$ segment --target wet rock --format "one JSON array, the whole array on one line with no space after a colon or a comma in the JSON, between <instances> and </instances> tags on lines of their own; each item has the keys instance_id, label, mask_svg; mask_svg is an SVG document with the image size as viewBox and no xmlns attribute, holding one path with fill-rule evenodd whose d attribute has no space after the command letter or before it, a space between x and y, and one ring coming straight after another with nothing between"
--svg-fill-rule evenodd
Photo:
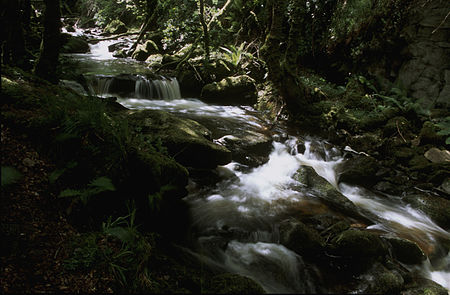
<instances>
[{"instance_id":1,"label":"wet rock","mask_svg":"<svg viewBox=\"0 0 450 295\"><path fill-rule=\"evenodd\" d=\"M417 277L413 277L411 281L406 284L403 289L400 293L402 295L421 295L425 294L430 295L448 295L448 291L445 288L431 280L423 278Z\"/></svg>"},{"instance_id":2,"label":"wet rock","mask_svg":"<svg viewBox=\"0 0 450 295\"><path fill-rule=\"evenodd\" d=\"M256 91L255 81L247 75L243 75L241 76L229 77L225 78L219 82L215 82L204 86L201 93L201 98L206 101L211 102L215 102L224 104L229 105L229 104L234 105L234 104L241 105L252 105L256 103L257 96Z\"/></svg>"},{"instance_id":3,"label":"wet rock","mask_svg":"<svg viewBox=\"0 0 450 295\"><path fill-rule=\"evenodd\" d=\"M440 150L437 148L431 148L424 154L425 158L434 163L439 163L450 162L450 152L447 150Z\"/></svg>"},{"instance_id":4,"label":"wet rock","mask_svg":"<svg viewBox=\"0 0 450 295\"><path fill-rule=\"evenodd\" d=\"M384 193L394 195L400 195L403 190L402 188L388 181L381 181L374 185L373 188L375 190Z\"/></svg>"},{"instance_id":5,"label":"wet rock","mask_svg":"<svg viewBox=\"0 0 450 295\"><path fill-rule=\"evenodd\" d=\"M206 293L215 294L264 294L265 292L261 286L251 279L247 277L238 274L224 273L226 274L215 275L211 280L206 282L205 290L202 290Z\"/></svg>"},{"instance_id":6,"label":"wet rock","mask_svg":"<svg viewBox=\"0 0 450 295\"><path fill-rule=\"evenodd\" d=\"M211 169L219 165L225 165L231 161L231 152L223 146L213 143L211 139L210 131L196 121L177 117L166 112L154 110L144 110L142 111L129 111L129 118L131 125L141 130L140 133L152 140L160 140L163 146L167 148L169 154L175 158L181 164L188 167Z\"/></svg>"},{"instance_id":7,"label":"wet rock","mask_svg":"<svg viewBox=\"0 0 450 295\"><path fill-rule=\"evenodd\" d=\"M340 212L347 214L351 217L367 222L371 224L370 220L369 220L360 213L361 212L370 216L370 213L363 211L357 207L348 199L342 194L332 185L326 180L317 174L313 168L308 166L302 166L297 172L295 178L301 183L312 189L312 190L317 192L318 197L319 197L328 205L332 208Z\"/></svg>"},{"instance_id":8,"label":"wet rock","mask_svg":"<svg viewBox=\"0 0 450 295\"><path fill-rule=\"evenodd\" d=\"M125 24L119 20L113 20L105 27L104 32L110 34L119 34L126 33L128 30Z\"/></svg>"},{"instance_id":9,"label":"wet rock","mask_svg":"<svg viewBox=\"0 0 450 295\"><path fill-rule=\"evenodd\" d=\"M61 53L85 53L90 52L90 48L88 43L84 37L78 36L73 36L69 34L63 34L65 33L61 34L62 44Z\"/></svg>"},{"instance_id":10,"label":"wet rock","mask_svg":"<svg viewBox=\"0 0 450 295\"><path fill-rule=\"evenodd\" d=\"M358 276L359 285L357 289L358 293L371 294L398 294L401 289L403 288L404 280L400 273L395 270L389 270L380 263L375 263L371 268L362 275Z\"/></svg>"},{"instance_id":11,"label":"wet rock","mask_svg":"<svg viewBox=\"0 0 450 295\"><path fill-rule=\"evenodd\" d=\"M419 264L425 260L426 256L420 248L416 243L409 240L395 237L388 237L384 239L386 239L392 247L392 252L395 258L399 261L408 264Z\"/></svg>"},{"instance_id":12,"label":"wet rock","mask_svg":"<svg viewBox=\"0 0 450 295\"><path fill-rule=\"evenodd\" d=\"M307 226L303 223L293 218L280 222L279 233L280 231L280 243L288 248L301 255L312 255L320 253L323 250L324 242L318 232L311 228Z\"/></svg>"},{"instance_id":13,"label":"wet rock","mask_svg":"<svg viewBox=\"0 0 450 295\"><path fill-rule=\"evenodd\" d=\"M221 144L231 151L233 160L242 164L247 165L251 167L256 167L261 165L265 163L269 160L269 155L272 149L272 141L271 137L262 133L256 132L251 130L247 130L246 132L237 136L229 135L224 136L216 141Z\"/></svg>"},{"instance_id":14,"label":"wet rock","mask_svg":"<svg viewBox=\"0 0 450 295\"><path fill-rule=\"evenodd\" d=\"M414 208L420 210L430 217L431 219L444 229L448 230L450 227L450 200L435 196L431 194L424 193L420 192L422 193L410 194L404 197L403 200L408 203Z\"/></svg>"},{"instance_id":15,"label":"wet rock","mask_svg":"<svg viewBox=\"0 0 450 295\"><path fill-rule=\"evenodd\" d=\"M108 46L108 51L111 52L117 51L123 49L128 46L128 43L124 41L119 41L121 42L117 42L112 44Z\"/></svg>"},{"instance_id":16,"label":"wet rock","mask_svg":"<svg viewBox=\"0 0 450 295\"><path fill-rule=\"evenodd\" d=\"M160 67L163 59L163 56L160 54L152 54L147 57L146 62L149 63L148 67Z\"/></svg>"},{"instance_id":17,"label":"wet rock","mask_svg":"<svg viewBox=\"0 0 450 295\"><path fill-rule=\"evenodd\" d=\"M380 180L377 174L381 168L381 167L377 160L372 157L368 156L359 155L339 164L336 171L339 171L339 182L345 182L351 184L356 184L365 186L370 187Z\"/></svg>"},{"instance_id":18,"label":"wet rock","mask_svg":"<svg viewBox=\"0 0 450 295\"><path fill-rule=\"evenodd\" d=\"M120 58L125 58L127 57L127 53L122 49L118 50L117 50L113 52L113 57Z\"/></svg>"},{"instance_id":19,"label":"wet rock","mask_svg":"<svg viewBox=\"0 0 450 295\"><path fill-rule=\"evenodd\" d=\"M341 256L344 260L344 263L352 270L356 272L366 269L375 261L380 260L384 260L385 255L388 253L387 249L382 240L377 234L368 231L352 229L350 229L341 233L334 238L329 246L330 252L337 256Z\"/></svg>"},{"instance_id":20,"label":"wet rock","mask_svg":"<svg viewBox=\"0 0 450 295\"><path fill-rule=\"evenodd\" d=\"M443 182L440 187L441 189L441 190L450 195L450 178L446 178Z\"/></svg>"}]
</instances>

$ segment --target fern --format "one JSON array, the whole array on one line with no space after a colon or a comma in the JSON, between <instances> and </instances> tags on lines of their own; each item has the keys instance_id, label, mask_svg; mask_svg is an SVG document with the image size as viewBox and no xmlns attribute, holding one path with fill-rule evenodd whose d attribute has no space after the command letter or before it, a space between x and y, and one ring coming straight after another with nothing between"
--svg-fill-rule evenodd
<instances>
[{"instance_id":1,"label":"fern","mask_svg":"<svg viewBox=\"0 0 450 295\"><path fill-rule=\"evenodd\" d=\"M5 166L1 166L1 186L3 187L11 185L18 182L22 177L22 174L14 168L13 167Z\"/></svg>"},{"instance_id":2,"label":"fern","mask_svg":"<svg viewBox=\"0 0 450 295\"><path fill-rule=\"evenodd\" d=\"M445 143L448 145L450 145L450 117L447 117L440 122L435 125L440 129L437 133L438 135L447 136Z\"/></svg>"},{"instance_id":3,"label":"fern","mask_svg":"<svg viewBox=\"0 0 450 295\"><path fill-rule=\"evenodd\" d=\"M89 202L90 198L103 192L108 191L114 191L115 188L110 179L106 177L100 177L95 179L89 183L86 189L76 190L78 189L68 189L61 191L58 197L63 198L69 197L76 198L75 201L81 201L85 206Z\"/></svg>"}]
</instances>

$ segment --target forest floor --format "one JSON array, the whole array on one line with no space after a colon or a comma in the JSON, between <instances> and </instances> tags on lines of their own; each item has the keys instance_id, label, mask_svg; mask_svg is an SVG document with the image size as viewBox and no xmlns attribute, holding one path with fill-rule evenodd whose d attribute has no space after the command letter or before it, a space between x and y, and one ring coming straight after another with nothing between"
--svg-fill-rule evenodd
<instances>
[{"instance_id":1,"label":"forest floor","mask_svg":"<svg viewBox=\"0 0 450 295\"><path fill-rule=\"evenodd\" d=\"M68 254L64 246L74 237L80 234L67 221L62 210L56 201L56 197L49 187L48 175L55 167L50 161L38 153L24 135L19 135L8 128L1 126L1 142L2 146L1 161L1 166L12 166L22 174L21 180L14 185L2 190L0 220L2 239L0 258L0 292L5 293L88 292L112 293L110 286L115 277L106 272L98 274L96 270L83 273L67 272L64 267L64 262Z\"/></svg>"}]
</instances>

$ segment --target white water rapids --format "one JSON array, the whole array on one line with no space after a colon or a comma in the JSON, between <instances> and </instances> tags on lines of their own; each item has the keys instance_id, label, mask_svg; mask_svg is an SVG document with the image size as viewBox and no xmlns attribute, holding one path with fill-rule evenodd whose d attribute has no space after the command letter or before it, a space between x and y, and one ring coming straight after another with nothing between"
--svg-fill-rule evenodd
<instances>
[{"instance_id":1,"label":"white water rapids","mask_svg":"<svg viewBox=\"0 0 450 295\"><path fill-rule=\"evenodd\" d=\"M412 240L423 248L439 247L439 240L450 241L450 233L439 227L425 214L402 203L400 199L381 197L360 187L337 183L336 165L344 160L342 153L334 148L326 148L323 141L310 138L304 141L305 149L302 153L297 151L298 137L290 136L284 141L274 142L268 162L258 167L251 169L236 162L217 168L217 173L224 179L212 187L203 187L191 181L188 187L189 194L185 199L192 207L193 224L199 247L195 250L197 256L205 262L254 279L269 293L311 293L322 292L314 278L314 269L306 265L302 257L280 244L277 226L294 208L299 212L307 212L311 214L324 208L319 195L295 179L294 175L301 166L309 166L336 188L353 203L377 216L369 228ZM157 92L155 85L141 78L134 86L135 97L119 97L118 102L131 109L160 109L197 120L208 120L214 126L213 135L216 139L225 135L235 135L244 130L265 130L264 121L253 115L256 111L249 107L222 106L210 105L196 99L181 98L177 83L162 82L167 93L176 95L170 99L138 99L153 97L153 93ZM131 65L129 60L113 60L106 48L113 42L105 41L91 46L91 54L73 55L81 61L87 72L97 74L95 67L107 68L109 74L120 74L122 69L134 66L138 69L143 65L135 62ZM450 253L445 253L438 263L427 260L420 266L404 266L412 270L417 269L423 276L433 280L450 290ZM321 153L316 152L319 146Z\"/></svg>"},{"instance_id":2,"label":"white water rapids","mask_svg":"<svg viewBox=\"0 0 450 295\"><path fill-rule=\"evenodd\" d=\"M217 169L225 179L214 187L206 188L197 187L193 182L190 186L190 195L185 199L191 204L194 226L200 234L199 243L204 246L205 261L220 261L221 266L230 271L248 276L262 285L267 292L276 293L312 293L316 291L308 270L301 265L305 264L300 256L278 243L278 234L274 226L290 207L302 206L315 193L297 189L305 186L292 177L302 165L311 167L356 205L374 213L378 218L370 228L379 230L415 241L420 245L434 247L438 239L450 240L450 233L441 228L422 212L414 209L398 200L392 200L380 197L360 187L343 184L337 185L336 165L345 160L336 148L326 149L322 142L314 140L306 141L304 153L297 152L298 138L291 136L284 143L274 142L268 163L248 171L243 169L239 163L233 162ZM140 109L151 108L198 116L232 118L241 124L247 124L248 128L260 125L258 119L251 117L244 108L237 107L208 105L196 99L164 100L151 100L125 99L119 101L127 107ZM436 270L427 259L420 269L424 277L431 279L450 290L450 254L447 254ZM213 250L209 246L215 243L221 244L218 234L225 229L234 233L232 240ZM312 145L322 147L322 153L313 152Z\"/></svg>"}]
</instances>

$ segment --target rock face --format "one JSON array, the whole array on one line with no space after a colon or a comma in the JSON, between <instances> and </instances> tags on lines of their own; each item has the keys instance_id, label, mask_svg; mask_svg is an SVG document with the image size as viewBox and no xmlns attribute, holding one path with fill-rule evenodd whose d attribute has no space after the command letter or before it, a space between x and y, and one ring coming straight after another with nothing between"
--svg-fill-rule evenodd
<instances>
[{"instance_id":1,"label":"rock face","mask_svg":"<svg viewBox=\"0 0 450 295\"><path fill-rule=\"evenodd\" d=\"M130 123L134 128L138 128L143 135L154 141L159 141L162 146L166 147L169 154L174 157L176 161L187 167L210 169L214 168L218 165L225 165L231 161L231 152L223 146L213 143L211 139L209 130L197 122L189 119L183 119L162 111L152 110L145 110L141 111L129 111L129 117Z\"/></svg>"},{"instance_id":2,"label":"rock face","mask_svg":"<svg viewBox=\"0 0 450 295\"><path fill-rule=\"evenodd\" d=\"M215 82L204 86L201 93L201 98L209 102L214 102L233 105L235 104L242 105L252 105L256 103L257 96L256 91L255 80L246 75L242 75L240 76L228 77L223 79L219 82Z\"/></svg>"},{"instance_id":3,"label":"rock face","mask_svg":"<svg viewBox=\"0 0 450 295\"><path fill-rule=\"evenodd\" d=\"M449 108L450 104L450 72L449 68L450 58L450 22L444 20L450 8L450 2L446 1L429 1L423 5L416 5L408 21L408 26L404 28L404 34L408 43L406 50L408 58L403 64L399 71L398 79L407 90L409 95L413 98L417 98L423 107L432 107L438 103Z\"/></svg>"}]
</instances>

